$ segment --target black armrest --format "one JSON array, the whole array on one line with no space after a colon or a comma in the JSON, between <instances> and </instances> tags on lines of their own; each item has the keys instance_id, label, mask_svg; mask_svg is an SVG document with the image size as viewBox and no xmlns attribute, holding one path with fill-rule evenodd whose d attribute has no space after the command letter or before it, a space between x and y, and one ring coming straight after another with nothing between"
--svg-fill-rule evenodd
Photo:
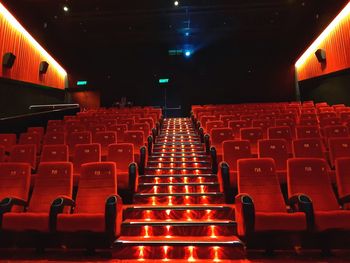
<instances>
[{"instance_id":1,"label":"black armrest","mask_svg":"<svg viewBox=\"0 0 350 263\"><path fill-rule=\"evenodd\" d=\"M20 198L14 197L7 197L0 201L0 214L7 213L5 212L10 212L13 206L18 205L16 206L21 206L25 209L27 206L27 201Z\"/></svg>"},{"instance_id":2,"label":"black armrest","mask_svg":"<svg viewBox=\"0 0 350 263\"><path fill-rule=\"evenodd\" d=\"M210 149L210 153L212 161L212 172L213 174L217 174L218 172L218 165L217 152L215 147L211 147Z\"/></svg>"},{"instance_id":3,"label":"black armrest","mask_svg":"<svg viewBox=\"0 0 350 263\"><path fill-rule=\"evenodd\" d=\"M350 203L350 195L346 195L344 196L339 198L339 203L343 206L348 203Z\"/></svg>"},{"instance_id":4,"label":"black armrest","mask_svg":"<svg viewBox=\"0 0 350 263\"><path fill-rule=\"evenodd\" d=\"M112 195L107 198L105 206L105 230L106 232L111 238L116 237L120 234L120 230L122 219L122 207L123 205L121 197L117 195Z\"/></svg>"},{"instance_id":5,"label":"black armrest","mask_svg":"<svg viewBox=\"0 0 350 263\"><path fill-rule=\"evenodd\" d=\"M255 209L253 199L247 194L241 193L243 194L238 194L235 198L235 203L236 219L238 222L238 231L239 235L245 235L246 237L254 233L255 227Z\"/></svg>"},{"instance_id":6,"label":"black armrest","mask_svg":"<svg viewBox=\"0 0 350 263\"><path fill-rule=\"evenodd\" d=\"M220 182L221 190L224 192L226 201L228 203L233 203L234 201L234 196L233 189L231 189L230 178L230 170L229 165L225 162L221 162L219 165L218 173L218 177Z\"/></svg>"},{"instance_id":7,"label":"black armrest","mask_svg":"<svg viewBox=\"0 0 350 263\"><path fill-rule=\"evenodd\" d=\"M129 168L129 189L133 192L131 193L137 192L138 182L138 178L139 172L138 168L137 163L133 162L135 163L130 163Z\"/></svg>"},{"instance_id":8,"label":"black armrest","mask_svg":"<svg viewBox=\"0 0 350 263\"><path fill-rule=\"evenodd\" d=\"M205 149L207 154L210 154L210 144L211 146L210 140L210 136L209 134L205 134L204 137Z\"/></svg>"},{"instance_id":9,"label":"black armrest","mask_svg":"<svg viewBox=\"0 0 350 263\"><path fill-rule=\"evenodd\" d=\"M314 228L314 214L313 205L311 200L307 195L303 194L297 194L289 198L289 203L293 211L304 212L306 216L307 224L308 229L311 230Z\"/></svg>"},{"instance_id":10,"label":"black armrest","mask_svg":"<svg viewBox=\"0 0 350 263\"><path fill-rule=\"evenodd\" d=\"M51 232L52 231L56 231L57 217L58 214L63 213L64 209L64 208L68 206L72 208L75 207L75 201L71 198L67 196L60 196L53 201L50 208L50 217L49 222Z\"/></svg>"}]
</instances>

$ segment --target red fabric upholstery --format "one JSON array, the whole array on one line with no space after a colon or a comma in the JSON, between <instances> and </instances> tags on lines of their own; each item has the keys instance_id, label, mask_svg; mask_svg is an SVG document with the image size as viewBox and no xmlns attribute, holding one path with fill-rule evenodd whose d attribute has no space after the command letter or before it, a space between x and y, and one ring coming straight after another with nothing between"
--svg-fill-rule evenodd
<instances>
[{"instance_id":1,"label":"red fabric upholstery","mask_svg":"<svg viewBox=\"0 0 350 263\"><path fill-rule=\"evenodd\" d=\"M339 197L343 197L349 195L350 195L350 157L348 158L339 158L335 161L336 173L337 186L338 188Z\"/></svg>"},{"instance_id":2,"label":"red fabric upholstery","mask_svg":"<svg viewBox=\"0 0 350 263\"><path fill-rule=\"evenodd\" d=\"M258 127L256 128L243 128L240 130L241 136L240 136L242 140L246 140L250 141L251 149L252 153L255 154L257 153L257 141L263 139L263 129Z\"/></svg>"},{"instance_id":3,"label":"red fabric upholstery","mask_svg":"<svg viewBox=\"0 0 350 263\"><path fill-rule=\"evenodd\" d=\"M296 135L298 139L311 138L319 138L321 137L320 132L320 130L318 126L297 126L296 129Z\"/></svg>"},{"instance_id":4,"label":"red fabric upholstery","mask_svg":"<svg viewBox=\"0 0 350 263\"><path fill-rule=\"evenodd\" d=\"M299 158L304 158L308 157L315 158L320 158L325 159L325 156L323 151L322 142L320 138L306 138L304 139L297 139L293 141L293 153L294 157Z\"/></svg>"},{"instance_id":5,"label":"red fabric upholstery","mask_svg":"<svg viewBox=\"0 0 350 263\"><path fill-rule=\"evenodd\" d=\"M245 120L237 120L233 121L229 121L228 123L228 127L232 129L234 134L235 138L240 138L240 129L242 128L246 128L250 126L248 122Z\"/></svg>"},{"instance_id":6,"label":"red fabric upholstery","mask_svg":"<svg viewBox=\"0 0 350 263\"><path fill-rule=\"evenodd\" d=\"M41 139L39 134L33 133L22 133L20 136L19 140L19 144L22 145L26 145L31 144L36 145L37 152L38 151L40 151L41 143Z\"/></svg>"},{"instance_id":7,"label":"red fabric upholstery","mask_svg":"<svg viewBox=\"0 0 350 263\"><path fill-rule=\"evenodd\" d=\"M63 132L65 131L65 129L64 125L59 125L61 126L47 126L46 131L46 133L50 133Z\"/></svg>"},{"instance_id":8,"label":"red fabric upholstery","mask_svg":"<svg viewBox=\"0 0 350 263\"><path fill-rule=\"evenodd\" d=\"M12 146L16 145L16 134L0 134L0 145L4 146L6 152L10 152L12 148Z\"/></svg>"},{"instance_id":9,"label":"red fabric upholstery","mask_svg":"<svg viewBox=\"0 0 350 263\"><path fill-rule=\"evenodd\" d=\"M145 145L144 140L144 133L141 131L126 131L125 133L124 142L128 143L132 143L134 146L134 153L137 154L138 154L141 147Z\"/></svg>"},{"instance_id":10,"label":"red fabric upholstery","mask_svg":"<svg viewBox=\"0 0 350 263\"><path fill-rule=\"evenodd\" d=\"M330 160L332 167L334 167L336 159L346 157L350 157L350 138L330 138L329 141L329 154Z\"/></svg>"},{"instance_id":11,"label":"red fabric upholstery","mask_svg":"<svg viewBox=\"0 0 350 263\"><path fill-rule=\"evenodd\" d=\"M46 145L56 145L65 144L65 133L63 132L47 132L44 138L43 144Z\"/></svg>"},{"instance_id":12,"label":"red fabric upholstery","mask_svg":"<svg viewBox=\"0 0 350 263\"><path fill-rule=\"evenodd\" d=\"M225 141L222 143L223 147L223 161L225 161L229 166L231 171L237 171L237 160L251 157L250 142L246 140L236 141L231 140L229 141Z\"/></svg>"},{"instance_id":13,"label":"red fabric upholstery","mask_svg":"<svg viewBox=\"0 0 350 263\"><path fill-rule=\"evenodd\" d=\"M88 144L92 143L92 136L91 132L86 131L84 132L73 132L67 135L67 144L69 148L70 155L73 155L75 145L80 144Z\"/></svg>"},{"instance_id":14,"label":"red fabric upholstery","mask_svg":"<svg viewBox=\"0 0 350 263\"><path fill-rule=\"evenodd\" d=\"M288 155L287 142L283 139L272 139L268 140L260 140L258 143L259 154L259 158L270 158L274 159L276 168L277 172L278 170L279 179L280 183L285 183L286 181L286 175Z\"/></svg>"},{"instance_id":15,"label":"red fabric upholstery","mask_svg":"<svg viewBox=\"0 0 350 263\"><path fill-rule=\"evenodd\" d=\"M235 115L220 115L220 120L224 123L224 127L228 127L230 121L235 121L240 120L240 117Z\"/></svg>"},{"instance_id":16,"label":"red fabric upholstery","mask_svg":"<svg viewBox=\"0 0 350 263\"><path fill-rule=\"evenodd\" d=\"M56 126L60 126L64 124L62 120L48 120L47 125L49 127Z\"/></svg>"},{"instance_id":17,"label":"red fabric upholstery","mask_svg":"<svg viewBox=\"0 0 350 263\"><path fill-rule=\"evenodd\" d=\"M88 163L91 162L100 162L101 160L101 148L100 144L96 143L92 144L79 144L75 146L74 151L73 166L74 164L74 174L80 174L82 164Z\"/></svg>"},{"instance_id":18,"label":"red fabric upholstery","mask_svg":"<svg viewBox=\"0 0 350 263\"><path fill-rule=\"evenodd\" d=\"M146 141L151 132L150 127L148 123L136 123L132 125L131 128L132 131L143 131L144 135L144 138Z\"/></svg>"},{"instance_id":19,"label":"red fabric upholstery","mask_svg":"<svg viewBox=\"0 0 350 263\"><path fill-rule=\"evenodd\" d=\"M78 213L80 214L60 214L58 215L57 226L57 231L64 232L74 232L83 231L100 232L100 233L105 231L105 215L104 213L98 214L82 213Z\"/></svg>"},{"instance_id":20,"label":"red fabric upholstery","mask_svg":"<svg viewBox=\"0 0 350 263\"><path fill-rule=\"evenodd\" d=\"M42 139L44 135L45 131L46 130L42 127L28 127L27 132L28 133L34 133L38 134L40 139Z\"/></svg>"},{"instance_id":21,"label":"red fabric upholstery","mask_svg":"<svg viewBox=\"0 0 350 263\"><path fill-rule=\"evenodd\" d=\"M255 212L255 230L258 231L301 231L306 230L306 225L305 214L300 212L296 213L276 212L269 213L265 212Z\"/></svg>"},{"instance_id":22,"label":"red fabric upholstery","mask_svg":"<svg viewBox=\"0 0 350 263\"><path fill-rule=\"evenodd\" d=\"M332 229L343 230L350 230L350 211L348 210L334 210L330 211L315 211L315 226L318 231L323 231Z\"/></svg>"},{"instance_id":23,"label":"red fabric upholstery","mask_svg":"<svg viewBox=\"0 0 350 263\"><path fill-rule=\"evenodd\" d=\"M217 150L217 152L220 156L222 153L222 143L225 141L230 140L234 140L234 137L233 132L231 128L212 128L210 134L211 142L212 146L214 146Z\"/></svg>"},{"instance_id":24,"label":"red fabric upholstery","mask_svg":"<svg viewBox=\"0 0 350 263\"><path fill-rule=\"evenodd\" d=\"M106 131L104 132L97 132L94 137L93 141L95 142L93 143L99 143L101 146L101 152L102 156L106 156L108 152L108 147L109 145L117 143L117 133L113 131Z\"/></svg>"},{"instance_id":25,"label":"red fabric upholstery","mask_svg":"<svg viewBox=\"0 0 350 263\"><path fill-rule=\"evenodd\" d=\"M210 134L212 129L215 128L223 128L225 127L223 122L221 121L209 121L206 123L206 127L205 131Z\"/></svg>"},{"instance_id":26,"label":"red fabric upholstery","mask_svg":"<svg viewBox=\"0 0 350 263\"><path fill-rule=\"evenodd\" d=\"M88 129L86 129L92 133L92 137L94 138L97 132L102 132L106 131L106 126L102 124L91 124L93 125L89 125Z\"/></svg>"},{"instance_id":27,"label":"red fabric upholstery","mask_svg":"<svg viewBox=\"0 0 350 263\"><path fill-rule=\"evenodd\" d=\"M128 129L126 124L118 124L114 126L112 126L108 129L111 131L116 131L117 133L117 141L118 143L122 143L124 142L125 132Z\"/></svg>"},{"instance_id":28,"label":"red fabric upholstery","mask_svg":"<svg viewBox=\"0 0 350 263\"><path fill-rule=\"evenodd\" d=\"M324 129L324 135L326 139L330 138L339 137L349 137L349 132L347 126L343 125L335 125L333 126L326 126Z\"/></svg>"},{"instance_id":29,"label":"red fabric upholstery","mask_svg":"<svg viewBox=\"0 0 350 263\"><path fill-rule=\"evenodd\" d=\"M262 128L263 132L263 137L266 138L267 138L267 131L269 127L273 127L275 126L275 122L274 120L260 119L262 120L258 119L260 120L253 120L252 122L252 126L254 127L258 127Z\"/></svg>"},{"instance_id":30,"label":"red fabric upholstery","mask_svg":"<svg viewBox=\"0 0 350 263\"><path fill-rule=\"evenodd\" d=\"M199 119L201 126L204 130L206 127L206 123L209 121L216 121L217 119L217 117L213 115L203 115L205 116L201 116Z\"/></svg>"},{"instance_id":31,"label":"red fabric upholstery","mask_svg":"<svg viewBox=\"0 0 350 263\"><path fill-rule=\"evenodd\" d=\"M271 139L282 139L286 140L287 144L287 148L289 153L293 152L292 151L292 141L293 139L290 127L286 126L281 126L277 127L272 127L268 128L268 138Z\"/></svg>"},{"instance_id":32,"label":"red fabric upholstery","mask_svg":"<svg viewBox=\"0 0 350 263\"><path fill-rule=\"evenodd\" d=\"M9 157L10 162L15 162L28 163L30 164L32 169L36 168L36 158L37 149L36 145L32 144L27 144L29 145L17 145L13 146L11 151L10 158Z\"/></svg>"},{"instance_id":33,"label":"red fabric upholstery","mask_svg":"<svg viewBox=\"0 0 350 263\"><path fill-rule=\"evenodd\" d=\"M5 153L5 146L0 145L0 163L5 161L6 154Z\"/></svg>"},{"instance_id":34,"label":"red fabric upholstery","mask_svg":"<svg viewBox=\"0 0 350 263\"><path fill-rule=\"evenodd\" d=\"M288 160L288 172L287 176L288 188L288 195L291 196L302 193L308 195L312 200L315 211L323 211L338 210L339 208L338 202L333 191L332 186L327 170L327 164L324 160L315 158L294 158Z\"/></svg>"},{"instance_id":35,"label":"red fabric upholstery","mask_svg":"<svg viewBox=\"0 0 350 263\"><path fill-rule=\"evenodd\" d=\"M68 146L66 145L44 145L42 150L41 157L41 162L67 162L69 161Z\"/></svg>"},{"instance_id":36,"label":"red fabric upholstery","mask_svg":"<svg viewBox=\"0 0 350 263\"><path fill-rule=\"evenodd\" d=\"M319 124L321 128L324 128L328 126L337 126L342 125L342 122L340 118L336 117L331 117L333 118L329 118L321 119Z\"/></svg>"},{"instance_id":37,"label":"red fabric upholstery","mask_svg":"<svg viewBox=\"0 0 350 263\"><path fill-rule=\"evenodd\" d=\"M24 213L18 212L11 212L9 213L5 213L3 216L2 225L2 229L9 231L16 231L18 232L32 230L43 232L49 232L49 212L41 213L36 213L28 212Z\"/></svg>"},{"instance_id":38,"label":"red fabric upholstery","mask_svg":"<svg viewBox=\"0 0 350 263\"><path fill-rule=\"evenodd\" d=\"M86 131L86 127L82 124L78 124L80 125L67 126L65 130L68 134L75 132L82 132Z\"/></svg>"},{"instance_id":39,"label":"red fabric upholstery","mask_svg":"<svg viewBox=\"0 0 350 263\"><path fill-rule=\"evenodd\" d=\"M153 119L154 118L147 117L149 118L138 118L140 119L136 122L141 123L148 123L151 131L155 126L155 123Z\"/></svg>"},{"instance_id":40,"label":"red fabric upholstery","mask_svg":"<svg viewBox=\"0 0 350 263\"><path fill-rule=\"evenodd\" d=\"M135 122L136 121L132 118L124 118L126 119L121 119L116 122L119 124L126 124L129 131L130 130L132 129L132 126Z\"/></svg>"}]
</instances>

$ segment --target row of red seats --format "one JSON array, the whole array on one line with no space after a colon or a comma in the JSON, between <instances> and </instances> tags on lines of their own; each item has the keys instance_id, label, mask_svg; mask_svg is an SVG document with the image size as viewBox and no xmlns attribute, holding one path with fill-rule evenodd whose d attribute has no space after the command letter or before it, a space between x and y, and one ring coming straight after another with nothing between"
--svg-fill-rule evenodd
<instances>
[{"instance_id":1,"label":"row of red seats","mask_svg":"<svg viewBox=\"0 0 350 263\"><path fill-rule=\"evenodd\" d=\"M274 248L284 245L288 242L290 246L318 246L318 248L337 247L348 248L350 225L350 212L347 205L350 199L349 177L350 157L336 160L337 171L336 175L338 187L339 198L337 198L328 175L327 163L323 159L313 158L294 158L288 160L287 173L288 201L286 203L281 190L276 171L274 160L269 158L260 158L258 159L242 159L238 161L238 173L237 178L238 194L235 199L236 209L236 219L238 223L238 231L249 247L259 246L273 243Z\"/></svg>"},{"instance_id":2,"label":"row of red seats","mask_svg":"<svg viewBox=\"0 0 350 263\"><path fill-rule=\"evenodd\" d=\"M91 163L82 165L78 191L73 201L73 165L68 162L49 162L40 164L31 196L29 197L31 174L29 165L21 163L0 163L0 221L1 229L0 246L18 245L25 241L32 245L39 247L48 247L54 244L61 245L77 244L82 241L95 247L104 246L109 247L119 234L122 217L122 202L117 191L117 170L114 162ZM51 234L54 234L64 239L53 238ZM82 247L91 247L85 243Z\"/></svg>"}]
</instances>

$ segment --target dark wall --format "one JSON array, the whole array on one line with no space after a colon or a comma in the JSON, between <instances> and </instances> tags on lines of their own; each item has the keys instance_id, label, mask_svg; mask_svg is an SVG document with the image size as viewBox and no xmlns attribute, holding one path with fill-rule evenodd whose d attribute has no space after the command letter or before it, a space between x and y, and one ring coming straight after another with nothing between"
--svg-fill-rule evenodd
<instances>
[{"instance_id":1,"label":"dark wall","mask_svg":"<svg viewBox=\"0 0 350 263\"><path fill-rule=\"evenodd\" d=\"M62 90L54 89L22 82L14 81L6 79L0 78L0 118L18 115L28 113L31 111L27 108L31 105L42 104L51 104L64 103L65 99L65 92Z\"/></svg>"},{"instance_id":2,"label":"dark wall","mask_svg":"<svg viewBox=\"0 0 350 263\"><path fill-rule=\"evenodd\" d=\"M313 100L317 102L327 102L332 105L333 104L342 104L350 105L350 71L349 70L345 71L339 72L338 73L326 76L320 78L316 78L300 82L299 84L301 95L302 100Z\"/></svg>"}]
</instances>

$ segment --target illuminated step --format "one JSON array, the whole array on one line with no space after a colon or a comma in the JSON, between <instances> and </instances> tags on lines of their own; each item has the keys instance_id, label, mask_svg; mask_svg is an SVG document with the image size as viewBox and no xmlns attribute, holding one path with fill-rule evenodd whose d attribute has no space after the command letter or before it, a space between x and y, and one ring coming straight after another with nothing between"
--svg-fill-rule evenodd
<instances>
[{"instance_id":1,"label":"illuminated step","mask_svg":"<svg viewBox=\"0 0 350 263\"><path fill-rule=\"evenodd\" d=\"M186 154L184 155L188 154L187 155L191 153L191 154L206 155L207 153L205 151L201 150L195 151L197 150L193 151L187 151L181 152L183 151L176 152L174 148L173 150L175 151L171 151L165 150L167 151L162 151L162 149L157 149L157 151L155 151L151 154L153 155L166 154L175 154L179 155Z\"/></svg>"},{"instance_id":2,"label":"illuminated step","mask_svg":"<svg viewBox=\"0 0 350 263\"><path fill-rule=\"evenodd\" d=\"M186 205L201 204L205 205L214 204L221 204L225 202L224 194L217 192L209 192L207 193L157 193L159 194L151 193L140 193L134 194L134 203L140 204L159 205Z\"/></svg>"},{"instance_id":3,"label":"illuminated step","mask_svg":"<svg viewBox=\"0 0 350 263\"><path fill-rule=\"evenodd\" d=\"M167 164L173 163L176 164L196 164L194 163L203 164L209 164L212 162L206 161L168 161L162 160L160 161L148 161L149 164L160 164L158 163ZM171 156L170 158L172 158Z\"/></svg>"},{"instance_id":4,"label":"illuminated step","mask_svg":"<svg viewBox=\"0 0 350 263\"><path fill-rule=\"evenodd\" d=\"M201 171L202 170L211 170L211 167L147 167L144 169L151 170L171 170L178 171L185 170L190 171L197 170Z\"/></svg>"},{"instance_id":5,"label":"illuminated step","mask_svg":"<svg viewBox=\"0 0 350 263\"><path fill-rule=\"evenodd\" d=\"M155 183L157 184L151 183L142 183L138 185L138 192L141 193L174 193L172 192L179 193L192 193L196 192L205 194L207 192L216 192L220 191L219 183L215 182L207 182L205 183Z\"/></svg>"},{"instance_id":6,"label":"illuminated step","mask_svg":"<svg viewBox=\"0 0 350 263\"><path fill-rule=\"evenodd\" d=\"M166 196L164 197L179 196L181 197L186 196L222 196L223 194L224 193L216 192L209 192L202 194L204 193L197 192L193 192L195 193L157 193L159 194L151 193L135 193L134 196L139 197L137 196L144 197L153 197L153 196L157 197L161 197Z\"/></svg>"},{"instance_id":7,"label":"illuminated step","mask_svg":"<svg viewBox=\"0 0 350 263\"><path fill-rule=\"evenodd\" d=\"M173 236L168 238L160 236L152 237L126 236L120 236L114 243L114 247L112 250L112 257L120 259L136 259L137 261L158 260L166 261L175 260L183 260L186 262L224 262L223 260L245 259L246 257L245 245L237 236L218 236L214 238L206 236Z\"/></svg>"},{"instance_id":8,"label":"illuminated step","mask_svg":"<svg viewBox=\"0 0 350 263\"><path fill-rule=\"evenodd\" d=\"M194 138L197 138L198 136L199 135L194 132L191 133L187 132L182 132L184 131L180 132L172 133L174 132L169 133L171 132L166 132L162 133L158 136L156 137L159 138L171 137L175 137L177 138L183 136L183 137L190 136Z\"/></svg>"},{"instance_id":9,"label":"illuminated step","mask_svg":"<svg viewBox=\"0 0 350 263\"><path fill-rule=\"evenodd\" d=\"M178 174L166 175L168 174L163 174L159 175L149 175L145 176L140 175L139 178L139 183L191 183L195 183L214 182L218 182L218 179L216 175L204 175Z\"/></svg>"},{"instance_id":10,"label":"illuminated step","mask_svg":"<svg viewBox=\"0 0 350 263\"><path fill-rule=\"evenodd\" d=\"M156 143L153 145L158 146L175 146L173 145L180 146L178 145L183 146L181 145L186 146L188 146L186 147L193 145L193 146L204 145L200 142L163 142L161 143Z\"/></svg>"},{"instance_id":11,"label":"illuminated step","mask_svg":"<svg viewBox=\"0 0 350 263\"><path fill-rule=\"evenodd\" d=\"M164 156L160 155L162 156L150 156L148 157L149 161L151 158L152 160L155 159L160 162L161 161L177 159L181 159L183 161L193 161L193 162L197 161L197 162L202 160L196 160L199 159L207 159L210 157L206 155L198 156L194 156L190 155L186 156L180 156L162 155Z\"/></svg>"},{"instance_id":12,"label":"illuminated step","mask_svg":"<svg viewBox=\"0 0 350 263\"><path fill-rule=\"evenodd\" d=\"M192 153L189 155L188 153L182 154L184 153L175 153L173 152L169 153L155 152L151 154L153 155L149 157L149 159L152 158L162 158L160 157L167 158L210 158L209 155L197 155L196 153Z\"/></svg>"},{"instance_id":13,"label":"illuminated step","mask_svg":"<svg viewBox=\"0 0 350 263\"><path fill-rule=\"evenodd\" d=\"M182 225L191 226L210 226L214 225L219 226L236 226L236 222L235 221L227 220L192 220L191 221L187 220L150 220L141 219L137 220L126 220L121 223L124 225L128 225L143 226L147 225L148 226L184 226Z\"/></svg>"}]
</instances>

